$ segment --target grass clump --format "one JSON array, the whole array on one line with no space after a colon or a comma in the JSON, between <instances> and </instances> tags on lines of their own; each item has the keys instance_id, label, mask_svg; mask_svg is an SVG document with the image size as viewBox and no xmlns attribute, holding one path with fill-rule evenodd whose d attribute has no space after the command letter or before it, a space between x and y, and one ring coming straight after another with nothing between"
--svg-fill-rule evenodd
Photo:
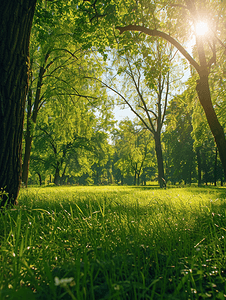
<instances>
[{"instance_id":1,"label":"grass clump","mask_svg":"<svg viewBox=\"0 0 226 300\"><path fill-rule=\"evenodd\" d=\"M0 257L0 299L143 299L226 299L226 263L225 259L226 205L224 188L175 188L164 190L148 188L122 187L51 187L47 188L32 188L21 191L19 205L14 209L5 210L0 216L2 225L0 231L1 238Z\"/></svg>"}]
</instances>

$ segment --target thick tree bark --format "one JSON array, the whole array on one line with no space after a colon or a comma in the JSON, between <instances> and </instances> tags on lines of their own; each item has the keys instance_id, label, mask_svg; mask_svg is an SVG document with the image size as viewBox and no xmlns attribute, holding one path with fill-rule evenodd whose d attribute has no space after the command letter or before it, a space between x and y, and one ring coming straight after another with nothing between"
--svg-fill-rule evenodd
<instances>
[{"instance_id":1,"label":"thick tree bark","mask_svg":"<svg viewBox=\"0 0 226 300\"><path fill-rule=\"evenodd\" d=\"M30 33L35 8L36 4L36 0L16 0L6 1L1 1L0 16L0 80L0 188L4 190L8 194L8 198L3 196L0 200L0 206L2 206L7 202L10 204L15 204L18 195L21 182L21 172L22 140L25 100L28 87L29 49Z\"/></svg>"}]
</instances>

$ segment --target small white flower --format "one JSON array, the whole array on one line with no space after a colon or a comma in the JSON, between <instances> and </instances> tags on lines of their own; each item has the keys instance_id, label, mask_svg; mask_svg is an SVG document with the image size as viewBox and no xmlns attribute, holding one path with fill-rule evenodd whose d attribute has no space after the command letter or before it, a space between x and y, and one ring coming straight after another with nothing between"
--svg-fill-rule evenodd
<instances>
[{"instance_id":1,"label":"small white flower","mask_svg":"<svg viewBox=\"0 0 226 300\"><path fill-rule=\"evenodd\" d=\"M65 286L73 281L74 279L73 277L69 278L64 278L60 279L57 277L54 278L55 282L56 287L57 286L61 285L59 286Z\"/></svg>"},{"instance_id":2,"label":"small white flower","mask_svg":"<svg viewBox=\"0 0 226 300\"><path fill-rule=\"evenodd\" d=\"M60 285L60 282L58 277L56 277L54 278L55 282L55 285L58 286Z\"/></svg>"}]
</instances>

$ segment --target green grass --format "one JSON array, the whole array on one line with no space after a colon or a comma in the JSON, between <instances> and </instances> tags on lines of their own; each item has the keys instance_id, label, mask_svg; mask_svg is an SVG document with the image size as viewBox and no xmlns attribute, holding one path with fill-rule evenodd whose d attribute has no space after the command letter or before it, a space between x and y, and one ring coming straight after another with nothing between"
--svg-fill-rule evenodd
<instances>
[{"instance_id":1,"label":"green grass","mask_svg":"<svg viewBox=\"0 0 226 300\"><path fill-rule=\"evenodd\" d=\"M19 205L13 209L4 210L0 215L0 299L41 299L161 299L226 299L226 188L174 188L163 190L152 187L106 187L54 187L22 189L20 193ZM68 277L70 282L59 281Z\"/></svg>"}]
</instances>

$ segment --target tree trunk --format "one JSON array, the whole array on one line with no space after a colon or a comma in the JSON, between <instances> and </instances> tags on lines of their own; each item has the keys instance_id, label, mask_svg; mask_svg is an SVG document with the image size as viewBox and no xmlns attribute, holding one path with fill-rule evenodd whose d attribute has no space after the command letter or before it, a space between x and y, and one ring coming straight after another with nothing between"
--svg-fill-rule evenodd
<instances>
[{"instance_id":1,"label":"tree trunk","mask_svg":"<svg viewBox=\"0 0 226 300\"><path fill-rule=\"evenodd\" d=\"M207 169L206 155L203 150L202 155L202 162L203 178L203 183L205 183L205 185L208 185L208 176L207 172L208 174Z\"/></svg>"},{"instance_id":2,"label":"tree trunk","mask_svg":"<svg viewBox=\"0 0 226 300\"><path fill-rule=\"evenodd\" d=\"M39 184L41 187L42 183L41 175L38 171L37 174L39 178Z\"/></svg>"},{"instance_id":3,"label":"tree trunk","mask_svg":"<svg viewBox=\"0 0 226 300\"><path fill-rule=\"evenodd\" d=\"M31 118L32 104L31 106L32 100L32 94L31 85L30 83L29 91L27 97L27 111L26 115L27 119L27 123L25 137L25 152L23 160L22 171L22 181L25 185L27 188L28 178L29 165L31 148L32 138L32 129ZM30 71L30 76L32 79L32 74Z\"/></svg>"},{"instance_id":4,"label":"tree trunk","mask_svg":"<svg viewBox=\"0 0 226 300\"><path fill-rule=\"evenodd\" d=\"M134 184L136 187L137 181L137 173L135 169L134 174Z\"/></svg>"},{"instance_id":5,"label":"tree trunk","mask_svg":"<svg viewBox=\"0 0 226 300\"><path fill-rule=\"evenodd\" d=\"M191 185L192 179L192 165L190 162L189 168L188 181L189 185Z\"/></svg>"},{"instance_id":6,"label":"tree trunk","mask_svg":"<svg viewBox=\"0 0 226 300\"><path fill-rule=\"evenodd\" d=\"M200 150L198 147L196 151L197 158L198 172L198 186L201 186L201 161Z\"/></svg>"},{"instance_id":7,"label":"tree trunk","mask_svg":"<svg viewBox=\"0 0 226 300\"><path fill-rule=\"evenodd\" d=\"M31 146L33 137L31 131L30 125L30 121L28 118L27 123L27 128L25 138L25 151L23 160L22 175L22 181L25 185L27 188L28 180L29 164L30 160Z\"/></svg>"},{"instance_id":8,"label":"tree trunk","mask_svg":"<svg viewBox=\"0 0 226 300\"><path fill-rule=\"evenodd\" d=\"M35 8L36 4L36 0L13 0L9 1L1 1L0 18L0 39L1 43L0 50L0 172L0 189L3 189L8 194L8 198L4 195L0 200L0 206L2 206L7 202L10 204L16 204L16 202L21 182L21 177L22 165L21 161L22 155L22 139L24 115L25 100L28 88L29 45L30 37L30 32Z\"/></svg>"},{"instance_id":9,"label":"tree trunk","mask_svg":"<svg viewBox=\"0 0 226 300\"><path fill-rule=\"evenodd\" d=\"M217 146L215 152L215 156L214 171L214 186L217 186L217 178L218 180L217 175L217 159L218 153Z\"/></svg>"},{"instance_id":10,"label":"tree trunk","mask_svg":"<svg viewBox=\"0 0 226 300\"><path fill-rule=\"evenodd\" d=\"M144 175L143 181L143 185L146 186L146 172Z\"/></svg>"},{"instance_id":11,"label":"tree trunk","mask_svg":"<svg viewBox=\"0 0 226 300\"><path fill-rule=\"evenodd\" d=\"M33 113L32 110L32 95L31 88L28 94L27 100L28 104L27 117L27 127L25 139L25 152L23 160L22 180L27 188L29 168L31 149L33 138L32 121L35 125L36 124L37 118L37 116L39 109L41 90L44 75L46 70L44 66L45 65L41 66L39 70L39 75L36 90L35 100L33 104ZM46 55L45 58L45 64L49 56L50 55Z\"/></svg>"},{"instance_id":12,"label":"tree trunk","mask_svg":"<svg viewBox=\"0 0 226 300\"><path fill-rule=\"evenodd\" d=\"M196 88L199 98L201 104L203 108L210 128L216 142L222 164L224 171L225 177L226 175L226 141L224 131L218 120L212 104L211 97L208 80L208 76L203 75L205 76L200 76L200 80L199 80Z\"/></svg>"},{"instance_id":13,"label":"tree trunk","mask_svg":"<svg viewBox=\"0 0 226 300\"><path fill-rule=\"evenodd\" d=\"M96 183L94 184L98 185L99 183L99 174L97 170L96 175Z\"/></svg>"},{"instance_id":14,"label":"tree trunk","mask_svg":"<svg viewBox=\"0 0 226 300\"><path fill-rule=\"evenodd\" d=\"M165 185L165 181L164 168L163 159L162 148L160 136L158 133L155 133L154 137L155 143L155 150L157 159L158 171L158 181L160 188L164 187Z\"/></svg>"},{"instance_id":15,"label":"tree trunk","mask_svg":"<svg viewBox=\"0 0 226 300\"><path fill-rule=\"evenodd\" d=\"M55 185L59 185L60 181L60 175L59 162L57 162L56 169L55 170L54 183Z\"/></svg>"},{"instance_id":16,"label":"tree trunk","mask_svg":"<svg viewBox=\"0 0 226 300\"><path fill-rule=\"evenodd\" d=\"M65 176L67 165L65 165L63 172L60 178L60 183L61 185L65 184L66 176Z\"/></svg>"}]
</instances>

